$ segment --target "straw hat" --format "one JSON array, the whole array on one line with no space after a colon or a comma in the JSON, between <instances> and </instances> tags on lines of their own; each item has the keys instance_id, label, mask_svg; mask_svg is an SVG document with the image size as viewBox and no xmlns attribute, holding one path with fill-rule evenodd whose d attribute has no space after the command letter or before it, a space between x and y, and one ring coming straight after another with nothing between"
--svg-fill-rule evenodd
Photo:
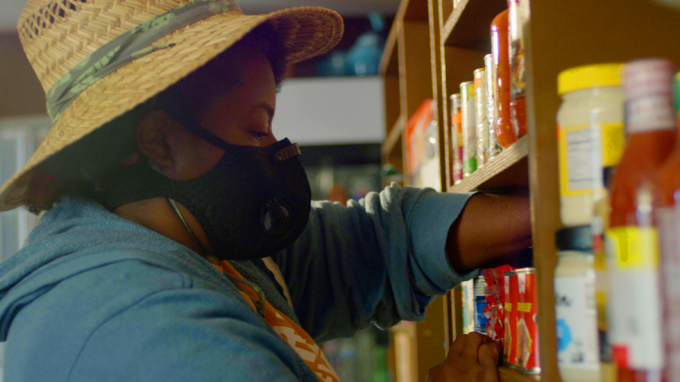
<instances>
[{"instance_id":1,"label":"straw hat","mask_svg":"<svg viewBox=\"0 0 680 382\"><path fill-rule=\"evenodd\" d=\"M10 210L25 203L32 170L47 159L113 119L132 109L189 74L231 46L260 24L270 22L289 50L287 62L293 63L327 52L339 42L343 32L342 17L334 11L316 7L291 8L264 15L244 15L233 0L29 0L19 18L18 31L25 52L47 95L49 112L54 123L47 136L24 167L0 188L0 211Z\"/></svg>"}]
</instances>

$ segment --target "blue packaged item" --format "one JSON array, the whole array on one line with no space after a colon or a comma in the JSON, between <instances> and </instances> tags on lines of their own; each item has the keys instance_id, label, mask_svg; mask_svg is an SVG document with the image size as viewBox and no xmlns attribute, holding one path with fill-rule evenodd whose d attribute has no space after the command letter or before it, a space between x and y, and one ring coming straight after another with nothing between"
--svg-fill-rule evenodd
<instances>
[{"instance_id":1,"label":"blue packaged item","mask_svg":"<svg viewBox=\"0 0 680 382\"><path fill-rule=\"evenodd\" d=\"M488 303L484 297L477 297L475 303L475 331L481 333L486 333L486 326L489 320L484 314L484 309Z\"/></svg>"}]
</instances>

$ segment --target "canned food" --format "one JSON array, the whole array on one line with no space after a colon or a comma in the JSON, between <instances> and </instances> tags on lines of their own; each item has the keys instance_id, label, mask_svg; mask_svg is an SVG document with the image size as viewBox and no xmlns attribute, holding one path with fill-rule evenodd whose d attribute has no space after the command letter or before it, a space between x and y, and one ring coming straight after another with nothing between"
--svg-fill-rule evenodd
<instances>
[{"instance_id":1,"label":"canned food","mask_svg":"<svg viewBox=\"0 0 680 382\"><path fill-rule=\"evenodd\" d=\"M476 148L477 144L476 124L476 105L474 81L460 83L461 95L461 118L463 142L463 174L465 178L477 170L477 152Z\"/></svg>"},{"instance_id":2,"label":"canned food","mask_svg":"<svg viewBox=\"0 0 680 382\"><path fill-rule=\"evenodd\" d=\"M487 155L489 136L486 102L486 76L484 67L474 70L474 81L476 106L475 108L477 132L477 163L479 169L487 162Z\"/></svg>"},{"instance_id":3,"label":"canned food","mask_svg":"<svg viewBox=\"0 0 680 382\"><path fill-rule=\"evenodd\" d=\"M517 332L517 346L516 350L517 364L523 372L534 374L540 373L539 346L536 301L536 285L535 270L531 268L516 269L518 283L519 295L519 300L517 306L518 315Z\"/></svg>"},{"instance_id":4,"label":"canned food","mask_svg":"<svg viewBox=\"0 0 680 382\"><path fill-rule=\"evenodd\" d=\"M517 346L517 333L518 313L517 306L519 299L518 277L515 271L504 272L504 288L505 292L504 314L504 344L503 361L509 366L514 368L517 364L516 356Z\"/></svg>"},{"instance_id":5,"label":"canned food","mask_svg":"<svg viewBox=\"0 0 680 382\"><path fill-rule=\"evenodd\" d=\"M451 130L450 134L451 140L451 166L450 170L452 175L452 180L453 184L459 184L463 179L463 140L461 118L461 93L450 95L451 107Z\"/></svg>"},{"instance_id":6,"label":"canned food","mask_svg":"<svg viewBox=\"0 0 680 382\"><path fill-rule=\"evenodd\" d=\"M475 314L474 331L485 334L486 332L486 326L489 320L485 315L484 311L487 305L486 294L487 284L483 276L479 276L474 279L475 298Z\"/></svg>"},{"instance_id":7,"label":"canned food","mask_svg":"<svg viewBox=\"0 0 680 382\"><path fill-rule=\"evenodd\" d=\"M495 126L498 115L498 108L497 103L498 97L497 93L498 89L496 82L496 71L494 65L494 61L493 54L487 54L484 58L485 63L486 85L486 103L488 127L488 139L487 162L493 159L502 151L502 147L498 144L495 133Z\"/></svg>"},{"instance_id":8,"label":"canned food","mask_svg":"<svg viewBox=\"0 0 680 382\"><path fill-rule=\"evenodd\" d=\"M469 333L474 331L475 323L475 313L474 280L469 280L461 283L462 301L462 315L463 333Z\"/></svg>"}]
</instances>

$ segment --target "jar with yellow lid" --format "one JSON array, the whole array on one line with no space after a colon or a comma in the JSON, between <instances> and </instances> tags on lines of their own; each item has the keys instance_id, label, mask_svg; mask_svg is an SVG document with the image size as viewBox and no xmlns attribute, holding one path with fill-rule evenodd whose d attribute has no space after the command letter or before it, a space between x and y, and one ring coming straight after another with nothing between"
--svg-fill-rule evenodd
<instances>
[{"instance_id":1,"label":"jar with yellow lid","mask_svg":"<svg viewBox=\"0 0 680 382\"><path fill-rule=\"evenodd\" d=\"M575 226L591 224L594 205L604 196L603 168L617 165L625 147L624 116L625 97L621 85L621 69L624 64L610 63L571 68L560 73L558 77L558 92L562 97L563 101L557 113L561 219L564 226Z\"/></svg>"}]
</instances>

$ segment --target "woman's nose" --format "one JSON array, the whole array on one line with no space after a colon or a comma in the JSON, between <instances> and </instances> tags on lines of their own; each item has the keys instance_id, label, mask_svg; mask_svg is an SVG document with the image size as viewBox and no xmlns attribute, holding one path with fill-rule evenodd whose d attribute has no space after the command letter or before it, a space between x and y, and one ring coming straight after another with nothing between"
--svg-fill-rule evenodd
<instances>
[{"instance_id":1,"label":"woman's nose","mask_svg":"<svg viewBox=\"0 0 680 382\"><path fill-rule=\"evenodd\" d=\"M273 133L262 138L262 146L265 147L266 147L277 142L277 140Z\"/></svg>"}]
</instances>

